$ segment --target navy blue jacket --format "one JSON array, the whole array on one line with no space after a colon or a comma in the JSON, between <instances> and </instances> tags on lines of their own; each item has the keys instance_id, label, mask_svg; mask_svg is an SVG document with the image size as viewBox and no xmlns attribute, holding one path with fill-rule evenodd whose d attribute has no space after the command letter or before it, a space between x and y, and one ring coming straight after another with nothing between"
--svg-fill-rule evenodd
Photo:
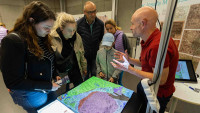
<instances>
[{"instance_id":1,"label":"navy blue jacket","mask_svg":"<svg viewBox=\"0 0 200 113\"><path fill-rule=\"evenodd\" d=\"M102 40L104 33L104 24L101 20L96 17L95 20L94 24L93 25L92 32L91 34L90 25L86 22L86 18L85 16L83 17L77 21L77 31L80 35L82 39L85 52L85 56L87 59L87 55L93 55L91 56L95 55L96 56L98 49L99 51L99 46Z\"/></svg>"},{"instance_id":2,"label":"navy blue jacket","mask_svg":"<svg viewBox=\"0 0 200 113\"><path fill-rule=\"evenodd\" d=\"M44 59L40 60L33 54L28 51L27 46L24 40L13 34L9 34L2 40L1 51L1 60L0 64L3 77L5 84L8 89L23 90L37 90L35 89L50 90L52 87L52 78L54 78L57 76L55 71L53 72L52 73L51 66L51 62L48 58L44 57ZM26 67L26 63L27 61L27 65Z\"/></svg>"}]
</instances>

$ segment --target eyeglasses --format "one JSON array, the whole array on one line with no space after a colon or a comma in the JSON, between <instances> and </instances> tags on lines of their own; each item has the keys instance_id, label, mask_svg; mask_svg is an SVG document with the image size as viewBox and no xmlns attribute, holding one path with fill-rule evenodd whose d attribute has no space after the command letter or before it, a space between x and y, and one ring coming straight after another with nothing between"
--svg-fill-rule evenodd
<instances>
[{"instance_id":1,"label":"eyeglasses","mask_svg":"<svg viewBox=\"0 0 200 113\"><path fill-rule=\"evenodd\" d=\"M86 13L90 14L97 13L97 10L93 10L95 11L86 11Z\"/></svg>"}]
</instances>

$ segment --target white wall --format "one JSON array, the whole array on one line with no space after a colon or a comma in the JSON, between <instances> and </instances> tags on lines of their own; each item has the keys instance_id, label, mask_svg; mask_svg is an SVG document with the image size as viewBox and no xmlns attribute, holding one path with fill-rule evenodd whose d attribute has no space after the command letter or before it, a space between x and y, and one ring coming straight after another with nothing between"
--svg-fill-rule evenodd
<instances>
[{"instance_id":1,"label":"white wall","mask_svg":"<svg viewBox=\"0 0 200 113\"><path fill-rule=\"evenodd\" d=\"M86 0L66 0L66 12L74 15L78 14L82 14L83 12L83 7L85 2L89 0ZM112 9L112 0L90 0L91 1L95 3L97 7L97 11L100 12L111 11Z\"/></svg>"},{"instance_id":2,"label":"white wall","mask_svg":"<svg viewBox=\"0 0 200 113\"><path fill-rule=\"evenodd\" d=\"M24 1L22 0L0 0L0 13L1 19L0 21L4 23L8 29L11 29L13 26L15 22L17 17L19 17L19 16L21 13L23 9L24 3Z\"/></svg>"},{"instance_id":3,"label":"white wall","mask_svg":"<svg viewBox=\"0 0 200 113\"><path fill-rule=\"evenodd\" d=\"M139 8L140 8L142 4L142 0L117 0L119 1L118 4L117 20L117 22L118 26L122 27L123 31L127 33L131 33L130 28L131 22L130 22L132 14Z\"/></svg>"},{"instance_id":4,"label":"white wall","mask_svg":"<svg viewBox=\"0 0 200 113\"><path fill-rule=\"evenodd\" d=\"M0 0L0 22L2 22L6 25L7 29L12 29L16 20L19 16L21 16L24 6L34 0ZM59 1L60 0L38 0L43 2L45 3L55 12L60 10Z\"/></svg>"}]
</instances>

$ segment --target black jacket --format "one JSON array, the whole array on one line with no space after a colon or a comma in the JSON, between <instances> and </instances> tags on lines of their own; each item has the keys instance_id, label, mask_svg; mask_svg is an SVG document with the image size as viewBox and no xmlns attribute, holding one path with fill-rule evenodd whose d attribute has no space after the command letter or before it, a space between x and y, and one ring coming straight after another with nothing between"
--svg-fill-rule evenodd
<instances>
[{"instance_id":1,"label":"black jacket","mask_svg":"<svg viewBox=\"0 0 200 113\"><path fill-rule=\"evenodd\" d=\"M95 56L99 48L100 43L102 40L104 33L104 24L101 20L96 17L93 26L92 30L92 34L91 35L90 25L86 22L86 18L85 16L83 17L77 21L77 31L80 35L82 38L83 43L86 57L87 57L88 54L92 54L92 52Z\"/></svg>"},{"instance_id":2,"label":"black jacket","mask_svg":"<svg viewBox=\"0 0 200 113\"><path fill-rule=\"evenodd\" d=\"M45 59L39 60L38 58L28 51L27 46L24 40L13 34L9 34L2 40L1 51L1 60L0 64L3 77L6 87L10 89L27 90L34 90L39 89L48 90L52 88L52 83L51 81L53 77L55 78L57 74L51 70L51 61L46 57L43 58ZM26 66L26 61L27 63L27 69Z\"/></svg>"}]
</instances>

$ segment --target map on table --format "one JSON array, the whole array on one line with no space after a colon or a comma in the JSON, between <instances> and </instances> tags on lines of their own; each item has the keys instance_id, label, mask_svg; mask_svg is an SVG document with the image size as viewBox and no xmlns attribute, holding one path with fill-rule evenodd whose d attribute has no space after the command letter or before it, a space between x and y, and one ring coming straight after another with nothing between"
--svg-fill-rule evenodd
<instances>
[{"instance_id":1,"label":"map on table","mask_svg":"<svg viewBox=\"0 0 200 113\"><path fill-rule=\"evenodd\" d=\"M91 77L91 78L81 84L73 89L62 95L58 97L58 100L75 112L78 113L120 113L123 109L131 96L132 96L133 92L133 91L126 88L122 86L106 81L96 77Z\"/></svg>"}]
</instances>

